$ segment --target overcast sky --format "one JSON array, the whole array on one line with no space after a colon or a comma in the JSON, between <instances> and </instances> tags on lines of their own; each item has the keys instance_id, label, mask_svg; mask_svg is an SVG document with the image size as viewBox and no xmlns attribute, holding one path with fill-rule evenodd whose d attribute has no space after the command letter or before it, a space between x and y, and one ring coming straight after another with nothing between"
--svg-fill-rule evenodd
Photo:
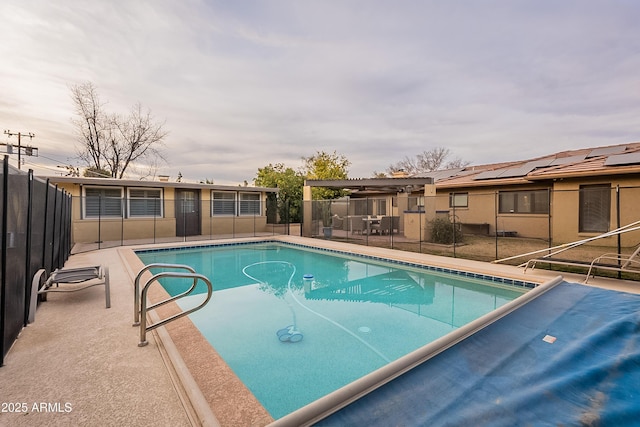
<instances>
[{"instance_id":1,"label":"overcast sky","mask_svg":"<svg viewBox=\"0 0 640 427\"><path fill-rule=\"evenodd\" d=\"M40 156L27 158L25 166L44 174L56 174L56 165L77 164L70 85L92 81L110 111L125 114L136 101L149 108L169 133L164 150L168 161L157 173L193 180L212 179L219 184L251 183L259 167L278 162L298 169L302 158L321 150L343 154L352 162L348 175L353 178L369 177L401 159L435 147L448 147L453 156L477 164L526 159L563 150L640 141L640 0L459 0L421 1L417 0L217 1L208 0L98 1L3 0L0 4L0 127L16 132L33 132ZM2 134L0 142L18 142Z\"/></svg>"}]
</instances>

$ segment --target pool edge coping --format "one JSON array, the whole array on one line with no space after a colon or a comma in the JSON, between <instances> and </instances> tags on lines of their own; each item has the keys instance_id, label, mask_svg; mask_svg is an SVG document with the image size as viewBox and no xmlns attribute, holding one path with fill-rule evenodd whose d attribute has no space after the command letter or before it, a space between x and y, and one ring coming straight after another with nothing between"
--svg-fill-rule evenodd
<instances>
[{"instance_id":1,"label":"pool edge coping","mask_svg":"<svg viewBox=\"0 0 640 427\"><path fill-rule=\"evenodd\" d=\"M390 363L367 375L344 386L289 414L274 421L267 427L302 427L311 426L352 403L360 398L392 381L396 378L443 352L470 336L500 319L562 283L566 283L562 276L552 279L504 305L426 345Z\"/></svg>"},{"instance_id":2,"label":"pool edge coping","mask_svg":"<svg viewBox=\"0 0 640 427\"><path fill-rule=\"evenodd\" d=\"M390 259L420 266L436 266L456 271L479 270L481 274L499 278L489 270L503 270L501 274L513 280L531 283L537 285L532 288L527 287L528 291L526 295L539 288L543 284L557 280L560 276L549 279L532 274L516 273L513 266L505 266L478 261L465 260L384 248L365 246L343 242L337 242L293 236L258 236L253 237L231 239L222 241L219 240L141 245L122 247L118 249L124 264L128 269L133 282L136 273L132 273L132 266L127 260L127 255L133 256L141 265L142 263L135 253L139 251L166 250L173 248L181 248L185 249L218 246L228 246L264 242L280 242L307 247L313 249L321 249L354 255L348 249L357 249L358 255L370 258ZM172 350L169 354L175 355L178 360L172 359L168 361L172 366L167 368L176 372L181 384L175 386L177 390L180 388L185 391L188 400L202 425L221 426L212 407L208 403L200 387L179 352L169 333L165 330L160 334L161 327L156 332L155 338L161 341L161 345ZM270 423L269 426L292 425L287 423L288 417L339 391L340 389L320 399ZM398 360L402 360L415 352L413 352ZM505 284L516 288L520 286ZM325 413L322 418L330 415ZM464 264L466 268L459 265Z\"/></svg>"},{"instance_id":3,"label":"pool edge coping","mask_svg":"<svg viewBox=\"0 0 640 427\"><path fill-rule=\"evenodd\" d=\"M150 332L157 344L159 352L172 380L175 389L191 422L197 421L197 425L208 427L222 427L184 360L170 334L164 326ZM130 247L118 248L118 253L124 266L131 280L132 289L136 274L133 270L135 264L144 265L140 259L135 255L135 251ZM148 315L154 324L160 320L158 314L151 310ZM151 273L146 273L149 278Z\"/></svg>"},{"instance_id":4,"label":"pool edge coping","mask_svg":"<svg viewBox=\"0 0 640 427\"><path fill-rule=\"evenodd\" d=\"M436 273L454 274L460 277L490 281L496 284L519 288L533 289L548 280L534 277L522 273L516 274L512 271L498 275L491 271L480 268L488 263L455 258L456 263L442 262L443 257L391 249L364 246L342 242L334 242L316 239L300 238L289 236L270 236L261 238L253 238L213 243L201 242L197 244L170 245L161 247L138 248L133 252L160 252L174 250L185 250L205 248L240 246L256 243L282 243L305 249L324 251L335 254L363 258L374 261L387 262L413 268L417 268ZM489 264L492 270L514 266L504 266L496 264ZM352 252L337 245L358 248L358 252ZM466 263L466 268L458 265ZM325 244L318 244L318 242L325 242ZM368 251L363 248L373 249Z\"/></svg>"}]
</instances>

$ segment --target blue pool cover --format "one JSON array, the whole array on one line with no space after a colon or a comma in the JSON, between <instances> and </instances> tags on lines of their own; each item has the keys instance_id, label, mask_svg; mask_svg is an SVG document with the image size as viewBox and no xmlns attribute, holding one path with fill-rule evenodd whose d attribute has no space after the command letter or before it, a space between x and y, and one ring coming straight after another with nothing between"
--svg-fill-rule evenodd
<instances>
[{"instance_id":1,"label":"blue pool cover","mask_svg":"<svg viewBox=\"0 0 640 427\"><path fill-rule=\"evenodd\" d=\"M470 425L479 426L552 425L619 426L640 425L640 295L631 294L567 283L563 283L461 342L315 424L321 426L415 426Z\"/></svg>"}]
</instances>

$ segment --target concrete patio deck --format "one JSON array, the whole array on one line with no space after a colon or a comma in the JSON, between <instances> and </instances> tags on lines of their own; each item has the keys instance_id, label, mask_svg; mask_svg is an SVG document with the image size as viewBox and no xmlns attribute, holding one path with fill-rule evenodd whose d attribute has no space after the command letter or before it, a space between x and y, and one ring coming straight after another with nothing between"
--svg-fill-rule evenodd
<instances>
[{"instance_id":1,"label":"concrete patio deck","mask_svg":"<svg viewBox=\"0 0 640 427\"><path fill-rule=\"evenodd\" d=\"M180 382L177 373L183 367L169 360L165 346L156 337L156 333L148 334L149 346L141 348L137 346L139 338L138 329L131 326L133 313L133 273L122 257L119 247L74 255L66 262L68 267L104 264L110 268L112 308L104 309L104 287L95 287L77 293L48 295L48 301L39 305L34 323L25 328L5 358L5 365L0 368L0 395L1 399L0 426L72 426L87 425L168 426L219 425L235 425L215 418L212 410L203 404L204 399L192 384ZM589 285L640 293L640 283L597 278L590 280ZM483 268L493 270L497 274L522 275L522 268L481 263ZM526 275L530 279L543 281L556 276L557 272L537 270ZM477 267L480 263L459 259L441 259L441 263L455 264L458 268ZM583 276L563 275L567 281L582 282ZM406 253L407 258L434 258L426 255ZM385 253L386 249L368 247L367 251ZM266 425L257 422L252 425Z\"/></svg>"},{"instance_id":2,"label":"concrete patio deck","mask_svg":"<svg viewBox=\"0 0 640 427\"><path fill-rule=\"evenodd\" d=\"M34 322L25 328L5 358L5 364L0 370L1 426L79 426L116 425L139 426L157 425L168 426L186 426L202 424L177 382L170 364L166 364L163 349L155 339L155 334L149 334L150 345L142 349L137 346L139 338L138 329L132 327L133 307L133 288L129 272L125 269L116 248L73 255L67 262L68 267L102 264L110 266L111 308L105 309L104 287L100 286L73 293L50 293L47 301L39 305Z\"/></svg>"}]
</instances>

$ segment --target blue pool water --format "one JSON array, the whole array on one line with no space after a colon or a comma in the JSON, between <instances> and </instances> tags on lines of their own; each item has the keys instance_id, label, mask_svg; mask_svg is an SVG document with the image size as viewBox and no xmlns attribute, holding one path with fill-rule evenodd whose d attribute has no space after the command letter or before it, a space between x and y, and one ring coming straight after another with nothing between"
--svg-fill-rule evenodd
<instances>
[{"instance_id":1,"label":"blue pool water","mask_svg":"<svg viewBox=\"0 0 640 427\"><path fill-rule=\"evenodd\" d=\"M528 290L527 284L485 276L481 279L413 265L281 243L263 243L224 245L184 249L139 251L138 255L144 263L173 263L190 265L210 279L214 288L213 298L205 308L190 315L191 320L273 417L277 419L397 359L516 298ZM183 292L190 284L173 279L161 283L173 295ZM197 295L178 300L183 310L196 305L204 297Z\"/></svg>"}]
</instances>

